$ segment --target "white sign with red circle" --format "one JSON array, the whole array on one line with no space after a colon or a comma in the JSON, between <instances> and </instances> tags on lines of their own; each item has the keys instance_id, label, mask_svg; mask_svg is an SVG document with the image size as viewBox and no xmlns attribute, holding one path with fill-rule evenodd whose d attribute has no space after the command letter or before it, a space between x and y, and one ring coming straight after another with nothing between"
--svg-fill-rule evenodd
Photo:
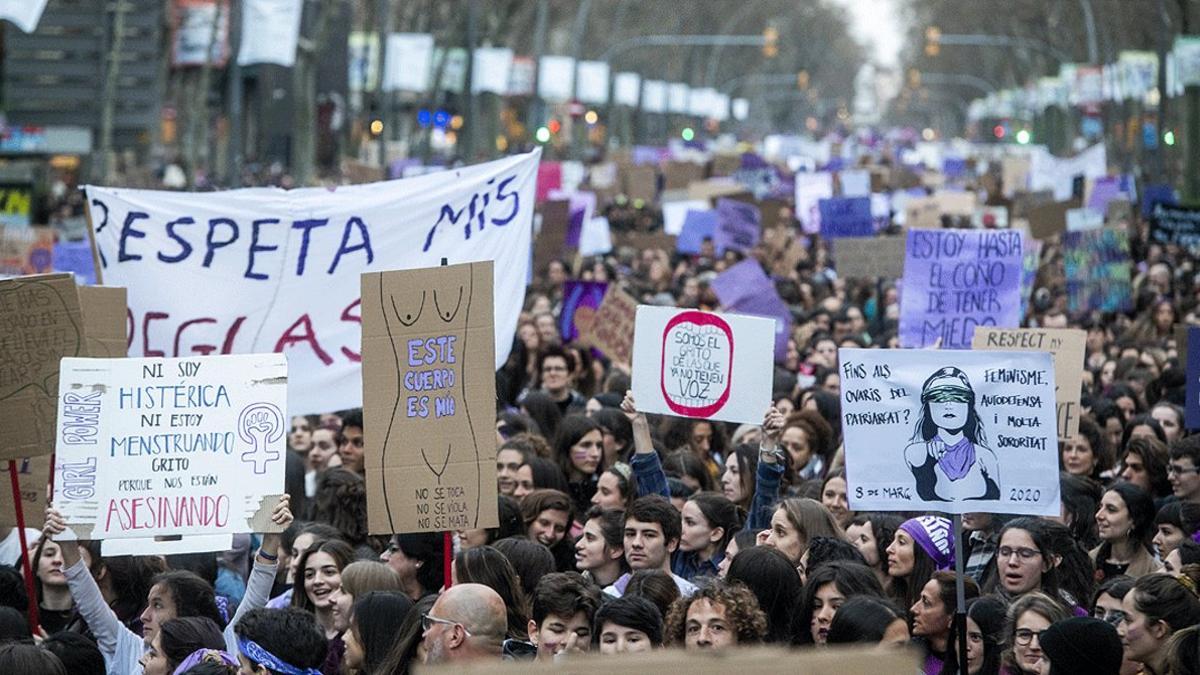
<instances>
[{"instance_id":1,"label":"white sign with red circle","mask_svg":"<svg viewBox=\"0 0 1200 675\"><path fill-rule=\"evenodd\" d=\"M639 306L635 326L632 385L639 409L644 412L745 423L760 423L769 404L773 375L774 319L674 308Z\"/></svg>"}]
</instances>

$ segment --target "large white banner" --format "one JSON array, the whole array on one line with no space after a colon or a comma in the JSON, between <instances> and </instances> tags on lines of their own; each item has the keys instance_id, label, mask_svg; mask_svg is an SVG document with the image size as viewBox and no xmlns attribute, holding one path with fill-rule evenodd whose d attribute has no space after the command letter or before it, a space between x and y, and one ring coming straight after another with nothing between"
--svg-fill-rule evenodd
<instances>
[{"instance_id":1,"label":"large white banner","mask_svg":"<svg viewBox=\"0 0 1200 675\"><path fill-rule=\"evenodd\" d=\"M57 406L55 503L78 535L85 539L136 538L176 535L212 535L270 531L269 518L284 487L288 419L284 409L288 387L288 365L283 354L262 354L171 359L110 359L64 358L61 363Z\"/></svg>"},{"instance_id":2,"label":"large white banner","mask_svg":"<svg viewBox=\"0 0 1200 675\"><path fill-rule=\"evenodd\" d=\"M287 68L294 65L302 13L302 0L243 0L242 31L238 60L239 66L260 63L273 63Z\"/></svg>"},{"instance_id":3,"label":"large white banner","mask_svg":"<svg viewBox=\"0 0 1200 675\"><path fill-rule=\"evenodd\" d=\"M207 194L86 187L105 284L128 287L130 356L188 356L213 353L286 353L290 363L289 416L361 406L359 275L363 272L431 267L446 259L450 264L495 260L495 324L497 368L507 358L527 282L535 181L540 151L483 164L396 181L331 188L282 189L256 188Z\"/></svg>"},{"instance_id":4,"label":"large white banner","mask_svg":"<svg viewBox=\"0 0 1200 675\"><path fill-rule=\"evenodd\" d=\"M6 19L10 21L25 33L31 33L35 31L48 0L0 0L0 19Z\"/></svg>"},{"instance_id":5,"label":"large white banner","mask_svg":"<svg viewBox=\"0 0 1200 675\"><path fill-rule=\"evenodd\" d=\"M840 349L841 400L849 504L853 510L970 512L1059 516L1059 472L1054 365L1048 352Z\"/></svg>"}]
</instances>

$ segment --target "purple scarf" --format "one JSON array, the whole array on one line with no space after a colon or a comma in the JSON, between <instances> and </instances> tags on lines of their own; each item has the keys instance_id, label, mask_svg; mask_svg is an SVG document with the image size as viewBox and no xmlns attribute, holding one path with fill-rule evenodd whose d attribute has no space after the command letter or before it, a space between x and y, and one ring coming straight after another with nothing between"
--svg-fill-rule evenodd
<instances>
[{"instance_id":1,"label":"purple scarf","mask_svg":"<svg viewBox=\"0 0 1200 675\"><path fill-rule=\"evenodd\" d=\"M938 464L949 479L953 482L964 477L975 462L975 449L973 443L964 436L959 442L953 445L948 444L942 457L938 460Z\"/></svg>"}]
</instances>

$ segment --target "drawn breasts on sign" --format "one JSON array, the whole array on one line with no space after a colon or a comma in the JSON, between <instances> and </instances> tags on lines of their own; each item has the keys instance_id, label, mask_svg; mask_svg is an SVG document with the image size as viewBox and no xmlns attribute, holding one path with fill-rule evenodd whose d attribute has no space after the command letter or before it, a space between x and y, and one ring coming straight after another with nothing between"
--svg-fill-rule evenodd
<instances>
[{"instance_id":1,"label":"drawn breasts on sign","mask_svg":"<svg viewBox=\"0 0 1200 675\"><path fill-rule=\"evenodd\" d=\"M426 531L476 526L480 518L481 491L486 488L478 466L494 456L494 447L486 445L494 402L492 316L492 264L472 264L363 275L364 331L364 421L371 432L366 441L369 521L372 533Z\"/></svg>"},{"instance_id":2,"label":"drawn breasts on sign","mask_svg":"<svg viewBox=\"0 0 1200 675\"><path fill-rule=\"evenodd\" d=\"M998 500L1000 496L998 464L994 453L986 444L984 425L975 409L975 393L965 373L956 367L944 367L933 373L925 382L920 396L921 406L916 412L916 431L914 437L905 449L905 459L913 473L918 495L927 501L951 501L956 498L971 500Z\"/></svg>"}]
</instances>

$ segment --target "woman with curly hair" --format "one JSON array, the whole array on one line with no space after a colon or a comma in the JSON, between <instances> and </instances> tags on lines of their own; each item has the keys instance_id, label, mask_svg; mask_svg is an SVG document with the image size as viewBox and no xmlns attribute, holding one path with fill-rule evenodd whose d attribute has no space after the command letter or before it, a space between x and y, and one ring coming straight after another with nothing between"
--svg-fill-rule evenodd
<instances>
[{"instance_id":1,"label":"woman with curly hair","mask_svg":"<svg viewBox=\"0 0 1200 675\"><path fill-rule=\"evenodd\" d=\"M668 644L684 646L688 649L703 649L720 650L740 645L761 643L767 631L767 620L753 593L739 584L727 584L723 582L715 582L699 588L692 596L680 599L673 604L667 615L665 635Z\"/></svg>"}]
</instances>

